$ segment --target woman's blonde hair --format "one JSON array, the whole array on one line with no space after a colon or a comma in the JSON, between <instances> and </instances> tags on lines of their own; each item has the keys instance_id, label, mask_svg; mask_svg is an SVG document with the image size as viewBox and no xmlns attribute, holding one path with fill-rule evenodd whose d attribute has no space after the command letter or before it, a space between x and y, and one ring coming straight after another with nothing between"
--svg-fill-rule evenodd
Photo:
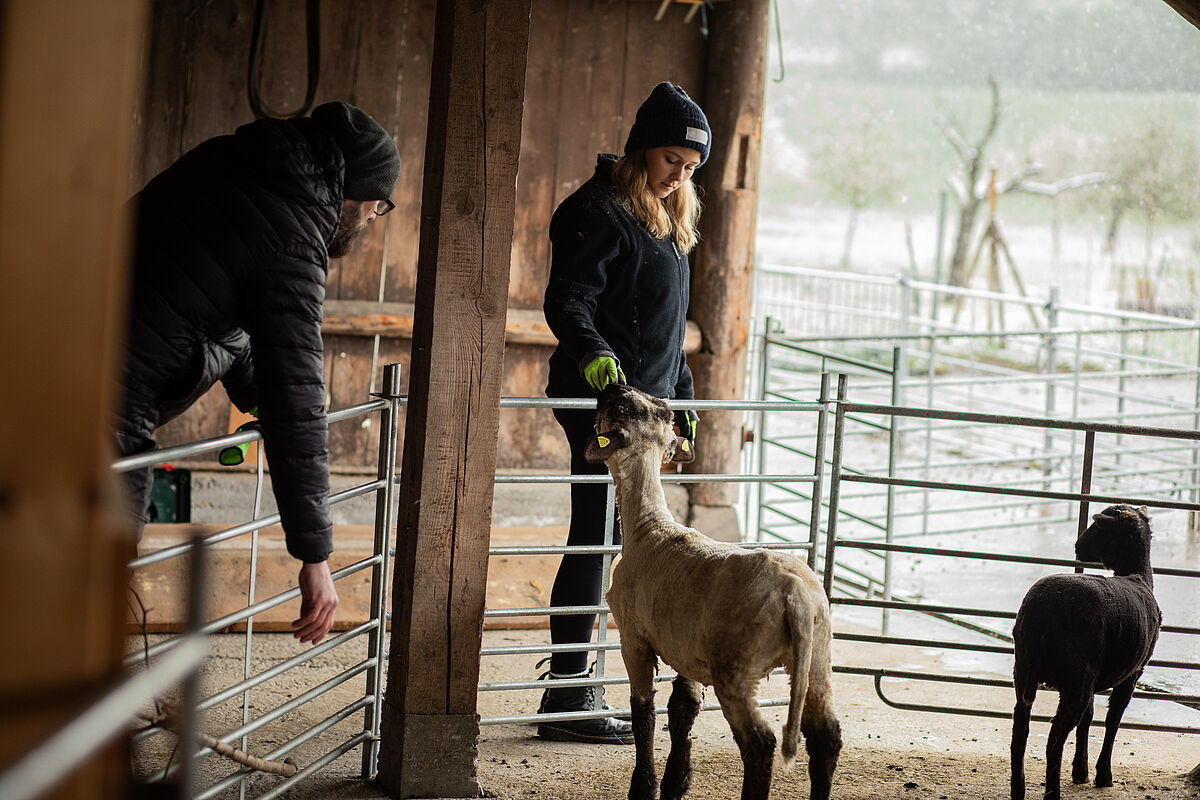
<instances>
[{"instance_id":1,"label":"woman's blonde hair","mask_svg":"<svg viewBox=\"0 0 1200 800\"><path fill-rule=\"evenodd\" d=\"M645 225L651 234L657 238L671 237L682 252L690 253L699 241L698 222L702 207L695 185L690 179L679 185L677 189L665 198L659 199L648 186L645 150L639 150L618 159L612 169L612 183L625 195L634 216Z\"/></svg>"}]
</instances>

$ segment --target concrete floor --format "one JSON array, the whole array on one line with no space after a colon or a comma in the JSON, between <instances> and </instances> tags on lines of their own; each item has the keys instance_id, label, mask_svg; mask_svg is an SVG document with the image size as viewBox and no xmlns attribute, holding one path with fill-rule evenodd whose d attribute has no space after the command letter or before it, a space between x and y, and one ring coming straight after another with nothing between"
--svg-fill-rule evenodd
<instances>
[{"instance_id":1,"label":"concrete floor","mask_svg":"<svg viewBox=\"0 0 1200 800\"><path fill-rule=\"evenodd\" d=\"M861 800L893 800L897 797L966 800L1008 797L1009 721L898 710L879 701L870 678L835 674L835 701L842 724L845 745L835 780L833 797ZM633 761L632 748L548 742L535 738L529 725L483 725L479 741L478 780L486 796L507 799L554 800L625 797ZM1181 777L1200 760L1200 739L1193 735L1121 731L1114 757L1115 787L1101 790L1089 785L1064 785L1063 797L1093 800L1162 800L1200 797ZM738 796L742 766L726 723L718 712L704 712L693 731L695 775L691 798L726 798ZM251 691L252 714L258 716L361 660L366 648L361 638ZM370 800L387 797L376 785L361 779L361 748L356 748L281 797L299 799ZM362 695L361 675L253 735L248 750L260 756ZM887 684L887 693L899 700L1007 710L1012 706L1010 691L896 680ZM214 636L205 678L213 685L229 683L241 677L244 639L241 635ZM362 714L356 713L292 754L301 767L362 729ZM253 673L291 657L304 649L286 634L256 635ZM478 708L483 717L532 712L538 692L481 693ZM533 656L486 658L481 669L484 681L531 679L538 673ZM1026 764L1030 796L1038 796L1044 769L1045 723L1034 723ZM951 672L937 653L912 648L884 653L896 668ZM808 796L803 753L795 770L775 770L774 797ZM835 664L870 665L882 658L879 646L835 641ZM485 631L486 645L539 643L546 640L545 630ZM204 726L216 733L236 728L242 716L234 701L211 710ZM147 772L171 750L173 737L161 734L139 747L139 762ZM202 773L210 780L233 771L228 763L210 756L201 761ZM250 781L250 798L268 791L281 779L258 775ZM1126 720L1160 718L1167 713L1160 703L1156 709L1131 708ZM773 679L761 692L765 697L785 694L786 680ZM1052 692L1042 692L1035 712L1051 713L1056 699ZM660 770L666 756L667 736L661 731L655 743ZM614 706L626 705L622 687L612 687L608 697ZM765 712L778 732L785 710L768 708ZM619 657L609 661L609 674L621 672ZM1092 731L1093 759L1099 745L1099 731ZM232 789L218 797L237 797Z\"/></svg>"}]
</instances>

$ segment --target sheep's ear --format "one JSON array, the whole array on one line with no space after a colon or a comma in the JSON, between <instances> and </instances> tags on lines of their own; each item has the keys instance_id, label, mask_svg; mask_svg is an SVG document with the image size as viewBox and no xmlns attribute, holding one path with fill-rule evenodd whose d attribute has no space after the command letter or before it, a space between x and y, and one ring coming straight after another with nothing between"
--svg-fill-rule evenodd
<instances>
[{"instance_id":1,"label":"sheep's ear","mask_svg":"<svg viewBox=\"0 0 1200 800\"><path fill-rule=\"evenodd\" d=\"M624 431L617 429L607 432L599 433L590 440L585 451L585 458L590 462L594 463L606 461L614 452L624 447L629 443Z\"/></svg>"},{"instance_id":2,"label":"sheep's ear","mask_svg":"<svg viewBox=\"0 0 1200 800\"><path fill-rule=\"evenodd\" d=\"M688 463L693 461L695 457L695 452L689 441L683 437L677 436L674 449L670 459L674 463Z\"/></svg>"}]
</instances>

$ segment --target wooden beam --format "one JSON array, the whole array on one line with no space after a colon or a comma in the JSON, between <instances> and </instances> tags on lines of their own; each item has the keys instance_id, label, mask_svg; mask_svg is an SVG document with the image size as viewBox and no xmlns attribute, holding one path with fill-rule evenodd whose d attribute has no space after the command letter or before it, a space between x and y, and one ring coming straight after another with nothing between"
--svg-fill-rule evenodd
<instances>
[{"instance_id":1,"label":"wooden beam","mask_svg":"<svg viewBox=\"0 0 1200 800\"><path fill-rule=\"evenodd\" d=\"M409 393L398 516L391 647L383 715L378 781L392 797L463 797L479 795L475 766L478 725L476 705L504 345L504 336L530 18L530 0L485 0L473 3L439 0L436 13Z\"/></svg>"},{"instance_id":2,"label":"wooden beam","mask_svg":"<svg viewBox=\"0 0 1200 800\"><path fill-rule=\"evenodd\" d=\"M708 399L740 399L743 395L753 280L753 260L767 39L769 0L744 0L717 5L711 10L708 73L703 106L713 132L713 147L709 162L699 171L704 190L705 211L701 220L702 240L694 257L693 286L704 288L691 294L690 317L697 322L704 336L700 354L688 359L694 376L697 397ZM742 441L741 412L709 412L702 414L696 461L688 467L698 473L737 472ZM737 485L699 484L688 488L693 505L730 506L737 500Z\"/></svg>"},{"instance_id":3,"label":"wooden beam","mask_svg":"<svg viewBox=\"0 0 1200 800\"><path fill-rule=\"evenodd\" d=\"M1195 26L1200 28L1200 3L1195 0L1164 0L1189 22Z\"/></svg>"},{"instance_id":4,"label":"wooden beam","mask_svg":"<svg viewBox=\"0 0 1200 800\"><path fill-rule=\"evenodd\" d=\"M327 334L354 336L379 336L404 339L412 339L416 312L414 304L394 302L327 300L324 305L323 331ZM555 346L557 341L540 310L507 308L504 342L512 344ZM700 329L694 322L688 321L685 337L684 350L689 353L698 353L701 341Z\"/></svg>"},{"instance_id":5,"label":"wooden beam","mask_svg":"<svg viewBox=\"0 0 1200 800\"><path fill-rule=\"evenodd\" d=\"M128 187L137 71L145 12L143 0L61 0L10 0L0 4L0 291L0 370L7 390L0 393L0 435L7 457L0 462L0 528L8 567L0 584L0 606L10 611L5 627L6 657L0 659L0 771L83 710L121 674L122 626L126 600L126 563L133 551L132 531L123 520L116 481L108 466L113 451L110 434L124 303L126 240L120 218ZM47 797L100 798L123 796L126 764L119 745L107 748L80 771L58 775L62 783Z\"/></svg>"}]
</instances>

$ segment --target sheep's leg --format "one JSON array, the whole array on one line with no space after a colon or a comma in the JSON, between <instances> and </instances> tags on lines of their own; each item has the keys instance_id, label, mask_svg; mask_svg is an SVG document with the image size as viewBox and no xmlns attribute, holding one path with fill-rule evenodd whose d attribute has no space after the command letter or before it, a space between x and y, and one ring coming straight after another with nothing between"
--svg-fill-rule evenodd
<instances>
[{"instance_id":1,"label":"sheep's leg","mask_svg":"<svg viewBox=\"0 0 1200 800\"><path fill-rule=\"evenodd\" d=\"M1111 757L1117 731L1124 712L1131 698L1137 680L1140 676L1140 672L1113 688L1109 698L1105 724L1105 735L1096 766L1095 785L1099 787L1112 786Z\"/></svg>"},{"instance_id":2,"label":"sheep's leg","mask_svg":"<svg viewBox=\"0 0 1200 800\"><path fill-rule=\"evenodd\" d=\"M830 688L824 681L820 686L814 687L811 682L806 698L801 725L809 760L808 769L810 780L810 800L829 800L833 775L842 745L840 724L832 706Z\"/></svg>"},{"instance_id":3,"label":"sheep's leg","mask_svg":"<svg viewBox=\"0 0 1200 800\"><path fill-rule=\"evenodd\" d=\"M1030 679L1027 668L1028 659L1018 652L1014 669L1014 685L1016 693L1016 701L1013 713L1013 729L1010 747L1011 770L1010 787L1010 796L1012 800L1023 800L1026 792L1024 766L1024 759L1029 729L1031 710L1037 691L1037 682Z\"/></svg>"},{"instance_id":4,"label":"sheep's leg","mask_svg":"<svg viewBox=\"0 0 1200 800\"><path fill-rule=\"evenodd\" d=\"M1026 791L1024 769L1024 757L1028 735L1031 710L1031 706L1018 700L1015 705L1013 713L1013 729L1010 747L1011 768L1010 789L1011 800L1023 800Z\"/></svg>"},{"instance_id":5,"label":"sheep's leg","mask_svg":"<svg viewBox=\"0 0 1200 800\"><path fill-rule=\"evenodd\" d=\"M690 732L701 707L702 685L682 675L677 675L673 682L673 690L668 703L668 723L671 740L671 746L661 785L661 800L677 800L685 795L689 788L692 774Z\"/></svg>"},{"instance_id":6,"label":"sheep's leg","mask_svg":"<svg viewBox=\"0 0 1200 800\"><path fill-rule=\"evenodd\" d=\"M1088 779L1088 736L1094 713L1094 702L1090 699L1084 706L1082 715L1076 729L1076 749L1072 766L1072 781L1077 784L1086 783Z\"/></svg>"},{"instance_id":7,"label":"sheep's leg","mask_svg":"<svg viewBox=\"0 0 1200 800\"><path fill-rule=\"evenodd\" d=\"M622 655L629 678L630 686L633 736L635 741L635 766L628 795L629 800L655 800L658 789L653 746L655 719L653 677L657 656L646 640L622 633Z\"/></svg>"},{"instance_id":8,"label":"sheep's leg","mask_svg":"<svg viewBox=\"0 0 1200 800\"><path fill-rule=\"evenodd\" d=\"M1047 766L1046 771L1045 800L1060 800L1061 765L1064 745L1071 730L1075 727L1083 712L1084 701L1092 696L1090 692L1084 693L1080 697L1060 692L1059 703L1051 724L1046 751Z\"/></svg>"},{"instance_id":9,"label":"sheep's leg","mask_svg":"<svg viewBox=\"0 0 1200 800\"><path fill-rule=\"evenodd\" d=\"M735 741L739 746L744 768L741 800L767 800L770 794L776 738L773 732L760 713L754 693L757 684L743 681L738 685L731 681L717 684L714 688L723 713L731 728Z\"/></svg>"}]
</instances>

